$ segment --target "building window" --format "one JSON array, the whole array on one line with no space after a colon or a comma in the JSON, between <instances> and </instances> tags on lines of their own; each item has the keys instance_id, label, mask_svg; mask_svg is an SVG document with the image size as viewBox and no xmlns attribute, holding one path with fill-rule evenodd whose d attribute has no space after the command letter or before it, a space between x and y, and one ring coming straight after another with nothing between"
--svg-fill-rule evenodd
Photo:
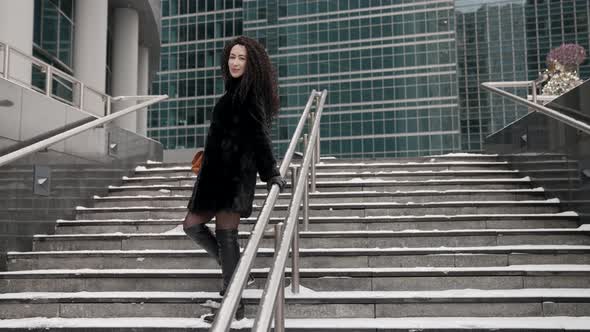
<instances>
[{"instance_id":1,"label":"building window","mask_svg":"<svg viewBox=\"0 0 590 332\"><path fill-rule=\"evenodd\" d=\"M74 22L73 15L74 7L73 0L35 0L34 19L34 42L33 55L43 61L69 74L73 73L73 50ZM73 83L56 76L52 82L51 90L53 94L67 102L73 101ZM41 72L40 68L34 67L32 71L32 84L35 88L44 89L46 84L45 79L46 74Z\"/></svg>"},{"instance_id":2,"label":"building window","mask_svg":"<svg viewBox=\"0 0 590 332\"><path fill-rule=\"evenodd\" d=\"M73 0L35 0L34 42L35 52L40 55L44 61L47 61L53 65L69 73L72 73L73 61L73 39L75 27L73 15L74 9L74 5Z\"/></svg>"}]
</instances>

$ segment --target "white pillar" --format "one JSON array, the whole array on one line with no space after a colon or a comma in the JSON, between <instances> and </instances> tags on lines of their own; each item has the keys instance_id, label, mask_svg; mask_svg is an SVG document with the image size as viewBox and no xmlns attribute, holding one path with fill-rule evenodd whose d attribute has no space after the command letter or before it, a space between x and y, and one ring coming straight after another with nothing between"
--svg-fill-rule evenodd
<instances>
[{"instance_id":1,"label":"white pillar","mask_svg":"<svg viewBox=\"0 0 590 332\"><path fill-rule=\"evenodd\" d=\"M113 47L112 84L113 96L133 96L137 94L138 68L139 16L135 9L119 8L114 11L113 38ZM114 121L120 127L135 132L137 126L136 113L132 113ZM116 111L136 104L135 100L128 102L119 102L115 104L114 111Z\"/></svg>"},{"instance_id":2,"label":"white pillar","mask_svg":"<svg viewBox=\"0 0 590 332\"><path fill-rule=\"evenodd\" d=\"M86 85L104 93L106 86L107 37L108 23L108 1L84 0L77 0L75 3L75 20L76 24L74 40L74 76ZM95 93L86 90L84 93L84 102L83 109L89 112L102 116L104 115L104 101Z\"/></svg>"},{"instance_id":3,"label":"white pillar","mask_svg":"<svg viewBox=\"0 0 590 332\"><path fill-rule=\"evenodd\" d=\"M149 87L149 49L146 47L139 46L138 71L138 88L137 95L148 95ZM147 136L147 123L148 115L147 117L148 108L137 111L137 133L144 136Z\"/></svg>"},{"instance_id":4,"label":"white pillar","mask_svg":"<svg viewBox=\"0 0 590 332\"><path fill-rule=\"evenodd\" d=\"M18 49L28 55L32 55L33 43L34 17L34 0L22 0L16 1L4 0L0 0L0 41ZM30 61L17 54L11 53L10 76L19 80L28 85L31 81L31 66ZM0 67L2 67L3 63L0 63Z\"/></svg>"}]
</instances>

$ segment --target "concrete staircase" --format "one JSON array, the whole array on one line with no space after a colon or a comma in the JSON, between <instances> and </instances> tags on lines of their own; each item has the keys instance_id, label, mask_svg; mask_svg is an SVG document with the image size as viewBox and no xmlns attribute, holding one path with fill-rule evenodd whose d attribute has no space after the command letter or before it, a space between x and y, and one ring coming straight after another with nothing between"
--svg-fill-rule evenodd
<instances>
[{"instance_id":1,"label":"concrete staircase","mask_svg":"<svg viewBox=\"0 0 590 332\"><path fill-rule=\"evenodd\" d=\"M288 289L286 303L287 327L288 331L448 331L453 330L554 331L590 329L590 228L580 224L575 212L561 211L558 199L547 199L542 188L534 188L529 180L495 155L458 155L368 162L325 160L318 167L317 192L311 194L310 229L301 233L301 294L291 294ZM217 293L221 272L212 259L185 237L180 225L194 180L187 165L146 164L137 168L134 177L123 177L123 185L109 187L108 195L95 198L91 207L77 207L76 220L58 220L55 235L36 235L32 252L8 252L8 270L0 275L0 330L106 331L206 331L209 325L198 318L209 311L198 304L219 297ZM235 330L249 331L273 255L272 232L270 228L254 265L255 286L244 291L247 319L232 324ZM240 237L244 245L266 194L265 185L259 182L253 217L242 220ZM270 223L282 221L290 200L290 187L281 195Z\"/></svg>"}]
</instances>

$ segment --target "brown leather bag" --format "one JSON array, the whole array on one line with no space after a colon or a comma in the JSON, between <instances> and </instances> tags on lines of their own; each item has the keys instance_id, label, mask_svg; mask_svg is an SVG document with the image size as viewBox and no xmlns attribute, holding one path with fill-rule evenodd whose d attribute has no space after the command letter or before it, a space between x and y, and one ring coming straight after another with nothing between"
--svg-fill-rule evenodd
<instances>
[{"instance_id":1,"label":"brown leather bag","mask_svg":"<svg viewBox=\"0 0 590 332\"><path fill-rule=\"evenodd\" d=\"M202 166L203 156L204 158L204 152L203 150L199 150L194 156L192 160L191 167L192 172L197 175L198 175Z\"/></svg>"}]
</instances>

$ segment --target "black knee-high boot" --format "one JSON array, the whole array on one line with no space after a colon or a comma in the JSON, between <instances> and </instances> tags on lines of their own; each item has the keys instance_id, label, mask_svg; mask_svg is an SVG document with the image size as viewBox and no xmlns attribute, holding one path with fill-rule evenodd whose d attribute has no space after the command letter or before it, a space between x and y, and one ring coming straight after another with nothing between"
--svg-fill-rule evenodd
<instances>
[{"instance_id":1,"label":"black knee-high boot","mask_svg":"<svg viewBox=\"0 0 590 332\"><path fill-rule=\"evenodd\" d=\"M203 224L196 224L184 229L184 231L189 238L190 238L205 250L210 256L216 260L219 265L221 264L219 257L219 252L218 243L215 237L210 229Z\"/></svg>"},{"instance_id":2,"label":"black knee-high boot","mask_svg":"<svg viewBox=\"0 0 590 332\"><path fill-rule=\"evenodd\" d=\"M222 229L216 229L215 233L219 250L219 255L221 263L223 282L223 286L220 294L224 295L225 292L229 284L240 259L240 250L238 240L238 229L230 229L226 230ZM244 318L244 306L241 299L235 316L238 320Z\"/></svg>"},{"instance_id":3,"label":"black knee-high boot","mask_svg":"<svg viewBox=\"0 0 590 332\"><path fill-rule=\"evenodd\" d=\"M211 230L203 224L196 224L192 226L184 229L185 234L206 251L210 257L214 258L221 267L221 262L219 256L219 251L218 242L216 238L213 234ZM250 274L248 277L247 285L252 285L255 281L254 277ZM226 287L225 285L222 291L224 292ZM239 256L239 245L238 247L238 258ZM237 238L237 232L236 234L236 240ZM230 279L231 281L231 274Z\"/></svg>"}]
</instances>

